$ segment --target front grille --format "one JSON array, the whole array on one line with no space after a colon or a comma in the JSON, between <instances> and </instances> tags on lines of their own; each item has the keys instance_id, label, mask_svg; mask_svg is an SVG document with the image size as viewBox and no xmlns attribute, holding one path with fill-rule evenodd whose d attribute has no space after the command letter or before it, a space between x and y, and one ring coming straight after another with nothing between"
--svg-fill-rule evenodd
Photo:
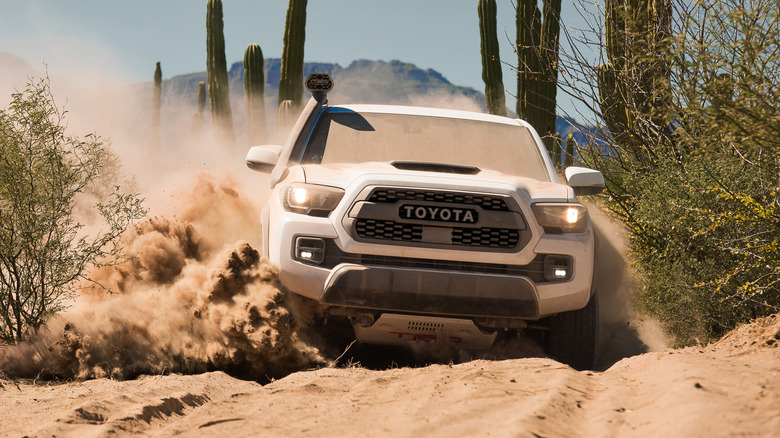
<instances>
[{"instance_id":1,"label":"front grille","mask_svg":"<svg viewBox=\"0 0 780 438\"><path fill-rule=\"evenodd\" d=\"M362 238L381 239L387 239L403 241L418 242L422 240L422 226L418 225L397 223L393 221L385 220L363 219L358 219L355 226L357 234Z\"/></svg>"},{"instance_id":2,"label":"front grille","mask_svg":"<svg viewBox=\"0 0 780 438\"><path fill-rule=\"evenodd\" d=\"M530 240L530 233L516 203L509 195L490 194L440 190L430 190L413 188L372 187L366 189L356 201L356 208L343 219L344 226L355 239L380 243L435 248L454 248L467 251L492 251L507 252L516 251Z\"/></svg>"},{"instance_id":3,"label":"front grille","mask_svg":"<svg viewBox=\"0 0 780 438\"><path fill-rule=\"evenodd\" d=\"M452 245L489 247L498 248L513 248L517 245L520 236L517 230L486 228L480 228L478 229L470 228L457 227L452 230Z\"/></svg>"},{"instance_id":4,"label":"front grille","mask_svg":"<svg viewBox=\"0 0 780 438\"><path fill-rule=\"evenodd\" d=\"M399 201L413 201L440 202L452 204L474 205L479 206L486 210L495 211L510 211L505 201L498 197L487 195L452 192L422 190L416 189L406 189L381 188L373 190L368 200L371 202L392 203Z\"/></svg>"}]
</instances>

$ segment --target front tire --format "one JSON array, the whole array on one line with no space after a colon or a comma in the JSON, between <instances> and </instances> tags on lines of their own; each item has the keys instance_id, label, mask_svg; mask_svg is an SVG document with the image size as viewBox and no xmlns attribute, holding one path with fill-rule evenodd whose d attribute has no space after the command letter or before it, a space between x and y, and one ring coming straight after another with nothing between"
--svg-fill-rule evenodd
<instances>
[{"instance_id":1,"label":"front tire","mask_svg":"<svg viewBox=\"0 0 780 438\"><path fill-rule=\"evenodd\" d=\"M550 318L550 332L548 352L555 359L572 367L577 370L593 369L596 365L599 317L598 295L594 292L586 306L578 310L561 313Z\"/></svg>"}]
</instances>

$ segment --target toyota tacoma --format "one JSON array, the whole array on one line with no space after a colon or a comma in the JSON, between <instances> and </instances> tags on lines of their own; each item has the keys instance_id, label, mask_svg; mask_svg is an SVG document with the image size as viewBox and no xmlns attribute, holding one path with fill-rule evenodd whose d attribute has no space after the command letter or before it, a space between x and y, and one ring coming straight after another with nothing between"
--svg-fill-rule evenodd
<instances>
[{"instance_id":1,"label":"toyota tacoma","mask_svg":"<svg viewBox=\"0 0 780 438\"><path fill-rule=\"evenodd\" d=\"M465 111L389 105L329 105L327 95L334 83L327 74L311 74L305 83L312 94L284 145L255 146L249 150L245 161L250 168L270 174L271 195L261 217L262 254L279 267L279 279L290 292L312 301L327 318L350 323L357 341L368 344L399 345L442 339L474 350L491 348L500 334L534 331L550 355L580 370L595 366L598 323L598 305L594 282L595 238L587 210L576 196L600 193L605 184L600 172L580 167L567 167L563 184L537 132L523 120Z\"/></svg>"}]
</instances>

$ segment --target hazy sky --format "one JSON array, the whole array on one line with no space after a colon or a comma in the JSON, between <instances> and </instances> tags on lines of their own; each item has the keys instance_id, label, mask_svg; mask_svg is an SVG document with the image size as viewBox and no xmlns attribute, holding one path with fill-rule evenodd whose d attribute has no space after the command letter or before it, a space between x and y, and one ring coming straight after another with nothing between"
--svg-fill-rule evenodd
<instances>
[{"instance_id":1,"label":"hazy sky","mask_svg":"<svg viewBox=\"0 0 780 438\"><path fill-rule=\"evenodd\" d=\"M205 28L206 0L0 0L3 12L0 16L0 50L20 56L38 69L46 61L51 76L62 76L79 86L93 83L97 78L106 85L152 80L155 62L161 61L164 78L205 70ZM357 59L386 60L396 59L439 71L453 84L472 87L483 92L476 0L308 0L305 61L332 62L345 66ZM245 47L251 43L259 43L266 58L280 58L287 0L223 0L225 37L228 64L241 61ZM503 61L514 64L517 58L505 33L514 41L514 1L497 0L499 36ZM569 26L580 19L571 1L564 1L563 22ZM515 75L507 65L504 72L506 89L515 92ZM559 102L565 108L571 104Z\"/></svg>"}]
</instances>

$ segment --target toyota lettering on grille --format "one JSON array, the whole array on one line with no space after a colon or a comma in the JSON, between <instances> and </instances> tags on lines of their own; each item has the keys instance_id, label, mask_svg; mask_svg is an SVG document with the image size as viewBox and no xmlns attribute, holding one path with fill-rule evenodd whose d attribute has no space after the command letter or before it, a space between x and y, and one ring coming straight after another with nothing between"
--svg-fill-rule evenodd
<instances>
[{"instance_id":1,"label":"toyota lettering on grille","mask_svg":"<svg viewBox=\"0 0 780 438\"><path fill-rule=\"evenodd\" d=\"M399 207L398 215L403 219L409 219L431 221L475 224L479 218L476 209L442 207L404 204Z\"/></svg>"}]
</instances>

